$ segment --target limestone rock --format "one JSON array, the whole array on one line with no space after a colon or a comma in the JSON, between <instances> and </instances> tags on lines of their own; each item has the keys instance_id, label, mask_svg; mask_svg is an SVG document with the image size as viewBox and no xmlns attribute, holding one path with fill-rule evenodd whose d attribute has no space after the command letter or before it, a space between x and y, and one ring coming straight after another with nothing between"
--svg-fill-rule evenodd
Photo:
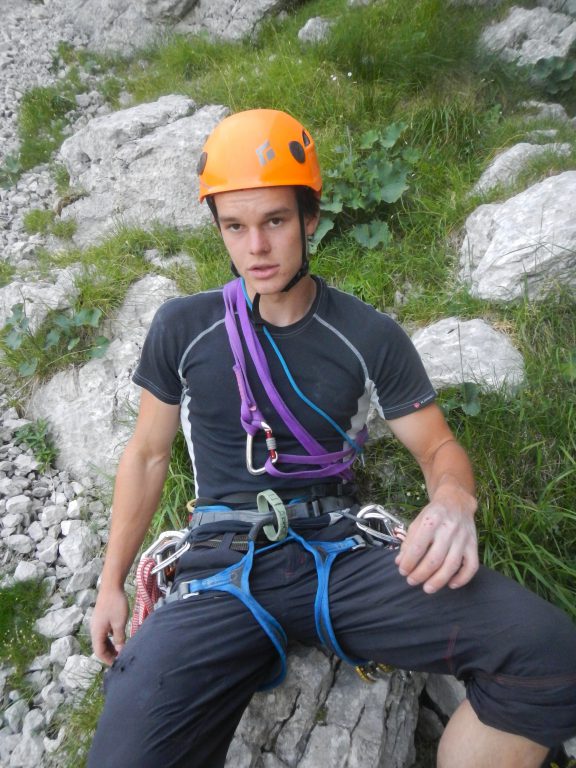
<instances>
[{"instance_id":1,"label":"limestone rock","mask_svg":"<svg viewBox=\"0 0 576 768\"><path fill-rule=\"evenodd\" d=\"M244 0L240 2L236 0L220 0L216 3L211 0L199 0L191 12L176 25L176 31L186 34L193 34L206 33L211 37L232 41L238 41L250 36L264 19L279 12L290 4L285 0Z\"/></svg>"},{"instance_id":2,"label":"limestone rock","mask_svg":"<svg viewBox=\"0 0 576 768\"><path fill-rule=\"evenodd\" d=\"M336 768L408 768L414 760L413 741L417 715L417 698L424 681L420 678L406 679L398 671L372 684L363 683L352 668L311 648L295 647L288 656L288 673L285 682L277 689L256 694L241 721L228 754L226 765L231 767L254 768L261 765L271 768L316 768L320 765Z\"/></svg>"},{"instance_id":3,"label":"limestone rock","mask_svg":"<svg viewBox=\"0 0 576 768\"><path fill-rule=\"evenodd\" d=\"M80 528L73 532L62 541L59 548L59 553L66 566L67 566L73 571L75 576L82 572L88 561L92 559L101 550L101 541L99 536L91 531L87 524L82 523ZM94 582L90 584L85 586L92 586Z\"/></svg>"},{"instance_id":4,"label":"limestone rock","mask_svg":"<svg viewBox=\"0 0 576 768\"><path fill-rule=\"evenodd\" d=\"M475 382L483 391L496 390L512 390L522 382L524 375L523 358L505 335L497 331L484 321L479 319L463 321L451 316L416 332L412 338L434 387L439 388L454 386L466 382Z\"/></svg>"},{"instance_id":5,"label":"limestone rock","mask_svg":"<svg viewBox=\"0 0 576 768\"><path fill-rule=\"evenodd\" d=\"M91 48L98 49L130 50L150 42L162 28L172 26L180 18L185 15L197 4L197 0L140 0L136 3L131 0L69 0L62 8L61 17L89 37Z\"/></svg>"},{"instance_id":6,"label":"limestone rock","mask_svg":"<svg viewBox=\"0 0 576 768\"><path fill-rule=\"evenodd\" d=\"M62 310L70 308L77 294L74 282L76 270L72 269L55 270L52 280L44 280L36 282L27 282L17 279L0 289L0 327L5 325L12 312L12 308L18 304L23 304L25 314L29 324L30 331L35 332L45 319L50 310Z\"/></svg>"},{"instance_id":7,"label":"limestone rock","mask_svg":"<svg viewBox=\"0 0 576 768\"><path fill-rule=\"evenodd\" d=\"M469 285L471 294L480 298L508 302L526 296L532 299L540 299L561 287L571 290L576 288L576 222L573 213L576 196L576 171L569 171L550 177L502 203L481 206L468 217L465 226L466 234L461 248L460 261L460 278Z\"/></svg>"},{"instance_id":8,"label":"limestone rock","mask_svg":"<svg viewBox=\"0 0 576 768\"><path fill-rule=\"evenodd\" d=\"M91 120L86 127L64 142L59 152L70 174L72 184L87 194L62 210L62 219L75 219L78 227L74 239L80 246L92 243L116 230L120 224L147 228L156 223L169 226L197 227L209 221L209 211L198 202L197 163L205 138L228 111L223 106L207 106L196 111L194 102L182 96L166 96L151 104L141 105Z\"/></svg>"},{"instance_id":9,"label":"limestone rock","mask_svg":"<svg viewBox=\"0 0 576 768\"><path fill-rule=\"evenodd\" d=\"M539 0L539 5L547 7L551 11L564 14L567 14L573 17L576 17L576 0Z\"/></svg>"},{"instance_id":10,"label":"limestone rock","mask_svg":"<svg viewBox=\"0 0 576 768\"><path fill-rule=\"evenodd\" d=\"M498 154L482 174L480 178L473 187L473 193L483 194L497 187L503 187L513 185L520 174L532 160L551 154L555 154L559 156L569 156L571 152L571 145L567 143L555 143L539 145L522 142L507 149Z\"/></svg>"},{"instance_id":11,"label":"limestone rock","mask_svg":"<svg viewBox=\"0 0 576 768\"><path fill-rule=\"evenodd\" d=\"M308 20L298 33L298 39L303 42L308 43L317 43L322 42L328 38L333 23L331 20L321 17L313 17Z\"/></svg>"},{"instance_id":12,"label":"limestone rock","mask_svg":"<svg viewBox=\"0 0 576 768\"><path fill-rule=\"evenodd\" d=\"M96 50L106 49L125 51L150 43L166 30L174 30L179 33L192 34L206 33L213 37L228 40L240 40L250 35L264 18L279 11L288 5L287 0L220 0L216 3L211 0L144 0L137 2L130 0L69 0L63 6L62 19L71 23L89 39L89 47Z\"/></svg>"},{"instance_id":13,"label":"limestone rock","mask_svg":"<svg viewBox=\"0 0 576 768\"><path fill-rule=\"evenodd\" d=\"M37 620L36 624L36 628L38 632L46 637L55 639L67 636L73 634L78 628L82 622L83 618L83 612L76 606L72 606L68 608L62 608L47 612L43 617Z\"/></svg>"},{"instance_id":14,"label":"limestone rock","mask_svg":"<svg viewBox=\"0 0 576 768\"><path fill-rule=\"evenodd\" d=\"M102 669L102 664L95 659L91 657L76 654L69 657L66 661L64 668L59 676L59 680L66 689L72 692L79 691L85 691L89 689L95 677Z\"/></svg>"},{"instance_id":15,"label":"limestone rock","mask_svg":"<svg viewBox=\"0 0 576 768\"><path fill-rule=\"evenodd\" d=\"M145 336L155 310L163 301L177 294L174 282L160 276L147 276L129 290L122 308L106 332L109 337L115 337L103 358L92 360L80 368L58 373L35 392L28 406L28 411L33 419L43 418L49 421L53 433L59 445L58 464L80 478L92 471L102 485L107 485L114 473L118 458L129 436L139 397L139 390L131 381L131 375L138 361ZM64 508L62 518L67 515Z\"/></svg>"},{"instance_id":16,"label":"limestone rock","mask_svg":"<svg viewBox=\"0 0 576 768\"><path fill-rule=\"evenodd\" d=\"M490 25L481 35L481 44L489 51L497 54L506 61L513 62L523 66L535 64L539 59L556 56L567 57L576 40L576 22L569 16L562 13L554 13L543 7L529 9L513 7L503 21Z\"/></svg>"}]
</instances>

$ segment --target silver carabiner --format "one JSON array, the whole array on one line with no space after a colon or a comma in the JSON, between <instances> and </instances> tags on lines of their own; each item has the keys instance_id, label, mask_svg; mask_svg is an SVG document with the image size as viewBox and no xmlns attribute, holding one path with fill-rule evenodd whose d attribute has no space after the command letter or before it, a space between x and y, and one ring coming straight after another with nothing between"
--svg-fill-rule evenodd
<instances>
[{"instance_id":1,"label":"silver carabiner","mask_svg":"<svg viewBox=\"0 0 576 768\"><path fill-rule=\"evenodd\" d=\"M162 532L156 540L142 553L141 558L153 557L158 553L163 552L166 548L167 544L178 542L186 535L187 529L178 531L172 530Z\"/></svg>"},{"instance_id":2,"label":"silver carabiner","mask_svg":"<svg viewBox=\"0 0 576 768\"><path fill-rule=\"evenodd\" d=\"M400 519L379 504L374 503L363 506L357 513L357 526L371 536L386 542L393 546L398 546L406 539L407 529L405 523ZM368 521L373 521L377 523L378 527L373 527ZM365 520L366 524L361 523L360 520Z\"/></svg>"},{"instance_id":3,"label":"silver carabiner","mask_svg":"<svg viewBox=\"0 0 576 768\"><path fill-rule=\"evenodd\" d=\"M264 432L266 441L266 445L271 463L274 464L278 461L278 456L276 442L270 426L266 422L262 421L260 427ZM248 433L246 443L246 465L249 473L256 476L266 473L266 469L265 465L259 468L253 467L253 448L254 436Z\"/></svg>"},{"instance_id":4,"label":"silver carabiner","mask_svg":"<svg viewBox=\"0 0 576 768\"><path fill-rule=\"evenodd\" d=\"M160 560L160 558L165 551L170 549L176 545L176 542L171 542L167 543L165 549L156 553L155 555L156 565L151 569L151 574L156 574L171 564L175 562L189 549L191 545L189 541L186 541L165 558Z\"/></svg>"}]
</instances>

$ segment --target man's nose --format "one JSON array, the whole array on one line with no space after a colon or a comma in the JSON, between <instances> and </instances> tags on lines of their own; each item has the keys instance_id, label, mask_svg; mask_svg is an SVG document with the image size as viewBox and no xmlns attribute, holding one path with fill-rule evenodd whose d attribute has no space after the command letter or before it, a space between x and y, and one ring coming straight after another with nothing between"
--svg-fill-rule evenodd
<instances>
[{"instance_id":1,"label":"man's nose","mask_svg":"<svg viewBox=\"0 0 576 768\"><path fill-rule=\"evenodd\" d=\"M264 253L269 250L269 241L262 229L258 227L255 227L249 230L249 242L250 252L254 254Z\"/></svg>"}]
</instances>

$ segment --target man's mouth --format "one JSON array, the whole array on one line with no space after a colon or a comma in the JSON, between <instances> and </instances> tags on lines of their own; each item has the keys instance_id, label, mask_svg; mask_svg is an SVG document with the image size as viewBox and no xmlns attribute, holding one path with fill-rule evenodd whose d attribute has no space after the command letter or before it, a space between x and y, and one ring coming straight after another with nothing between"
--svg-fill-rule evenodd
<instances>
[{"instance_id":1,"label":"man's mouth","mask_svg":"<svg viewBox=\"0 0 576 768\"><path fill-rule=\"evenodd\" d=\"M262 278L267 278L273 276L278 270L278 266L274 264L268 264L266 265L256 265L249 268L249 273L255 277Z\"/></svg>"}]
</instances>

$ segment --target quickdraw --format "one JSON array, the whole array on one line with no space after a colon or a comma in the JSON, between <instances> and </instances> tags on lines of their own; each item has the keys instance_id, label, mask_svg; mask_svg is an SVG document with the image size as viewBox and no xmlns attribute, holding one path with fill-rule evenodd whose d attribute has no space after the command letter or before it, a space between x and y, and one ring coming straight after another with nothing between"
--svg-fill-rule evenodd
<instances>
[{"instance_id":1,"label":"quickdraw","mask_svg":"<svg viewBox=\"0 0 576 768\"><path fill-rule=\"evenodd\" d=\"M134 635L148 615L152 613L160 599L168 593L175 574L175 563L190 546L190 542L186 540L188 530L174 531L165 531L141 555L136 573L136 592L130 628L130 636Z\"/></svg>"}]
</instances>

